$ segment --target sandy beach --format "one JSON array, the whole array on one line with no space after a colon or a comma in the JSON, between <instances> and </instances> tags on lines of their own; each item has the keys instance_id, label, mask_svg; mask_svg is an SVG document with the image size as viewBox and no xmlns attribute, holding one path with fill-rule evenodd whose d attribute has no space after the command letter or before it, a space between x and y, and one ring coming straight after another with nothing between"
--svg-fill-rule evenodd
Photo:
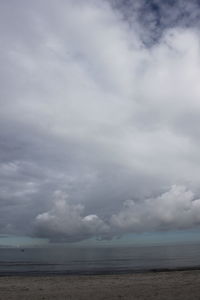
<instances>
[{"instance_id":1,"label":"sandy beach","mask_svg":"<svg viewBox=\"0 0 200 300\"><path fill-rule=\"evenodd\" d=\"M147 299L182 299L195 300L200 299L200 271L198 270L190 271L156 272L134 274L114 275L96 275L68 276L64 275L60 276L4 276L0 277L0 300L15 299L25 300L40 299L72 299L76 300L83 299Z\"/></svg>"}]
</instances>

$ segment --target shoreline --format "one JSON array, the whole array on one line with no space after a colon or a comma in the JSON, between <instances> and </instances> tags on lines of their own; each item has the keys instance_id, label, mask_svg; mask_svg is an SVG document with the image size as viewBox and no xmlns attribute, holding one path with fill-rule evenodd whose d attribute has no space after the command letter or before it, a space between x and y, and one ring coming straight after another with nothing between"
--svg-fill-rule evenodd
<instances>
[{"instance_id":1,"label":"shoreline","mask_svg":"<svg viewBox=\"0 0 200 300\"><path fill-rule=\"evenodd\" d=\"M185 266L187 267L166 268L162 268L140 269L132 269L128 270L123 269L119 270L115 269L95 270L87 270L89 271L84 270L80 270L76 271L72 270L66 271L15 271L11 272L9 271L1 272L0 270L0 278L3 277L14 277L21 276L19 277L34 276L40 277L59 276L88 276L119 275L131 275L138 274L159 273L171 273L175 272L196 271L200 271L200 266L189 267Z\"/></svg>"}]
</instances>

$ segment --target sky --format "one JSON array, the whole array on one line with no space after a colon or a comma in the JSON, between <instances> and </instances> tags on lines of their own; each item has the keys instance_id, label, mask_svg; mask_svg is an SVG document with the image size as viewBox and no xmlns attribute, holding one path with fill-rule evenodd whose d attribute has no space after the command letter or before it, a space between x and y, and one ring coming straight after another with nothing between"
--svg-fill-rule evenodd
<instances>
[{"instance_id":1,"label":"sky","mask_svg":"<svg viewBox=\"0 0 200 300\"><path fill-rule=\"evenodd\" d=\"M0 77L0 235L27 236L38 239L43 238L55 243L84 241L93 237L101 242L129 234L141 234L147 232L163 232L196 229L200 224L200 117L200 33L200 2L196 0L161 1L155 0L42 0L27 0L9 1L1 0L0 5L0 58L1 62Z\"/></svg>"}]
</instances>

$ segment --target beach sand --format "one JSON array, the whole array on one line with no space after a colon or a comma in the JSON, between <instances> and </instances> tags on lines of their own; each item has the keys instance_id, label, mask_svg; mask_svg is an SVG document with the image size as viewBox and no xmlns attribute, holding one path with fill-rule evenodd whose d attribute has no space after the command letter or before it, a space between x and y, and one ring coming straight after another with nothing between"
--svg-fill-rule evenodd
<instances>
[{"instance_id":1,"label":"beach sand","mask_svg":"<svg viewBox=\"0 0 200 300\"><path fill-rule=\"evenodd\" d=\"M200 270L195 270L193 271L154 272L134 274L112 275L77 275L71 276L67 275L37 276L4 276L0 277L0 299L2 300L21 299L19 300L46 299L72 299L76 300L83 299L89 299L93 300L104 299L149 299L147 300L156 299L182 299L195 300L200 299Z\"/></svg>"}]
</instances>

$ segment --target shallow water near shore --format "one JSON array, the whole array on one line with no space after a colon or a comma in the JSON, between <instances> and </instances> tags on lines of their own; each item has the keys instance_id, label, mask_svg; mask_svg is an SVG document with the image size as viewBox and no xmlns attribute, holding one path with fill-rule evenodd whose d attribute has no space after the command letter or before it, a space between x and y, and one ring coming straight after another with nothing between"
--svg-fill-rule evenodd
<instances>
[{"instance_id":1,"label":"shallow water near shore","mask_svg":"<svg viewBox=\"0 0 200 300\"><path fill-rule=\"evenodd\" d=\"M65 247L27 248L23 249L19 248L0 248L0 275L25 274L52 274L87 274L141 272L152 270L194 268L198 268L200 265L200 244L194 244L192 245L179 245L132 247L104 247L100 248L88 247L77 248Z\"/></svg>"}]
</instances>

